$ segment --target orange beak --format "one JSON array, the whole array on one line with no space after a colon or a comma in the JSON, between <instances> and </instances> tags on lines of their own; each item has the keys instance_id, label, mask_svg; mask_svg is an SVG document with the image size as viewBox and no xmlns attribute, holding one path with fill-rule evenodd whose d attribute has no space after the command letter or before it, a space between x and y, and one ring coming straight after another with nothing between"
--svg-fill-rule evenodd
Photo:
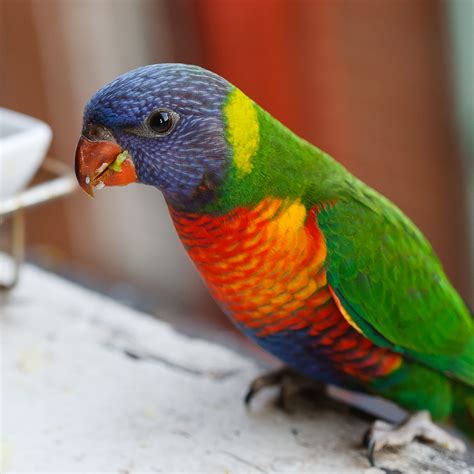
<instances>
[{"instance_id":1,"label":"orange beak","mask_svg":"<svg viewBox=\"0 0 474 474\"><path fill-rule=\"evenodd\" d=\"M84 191L92 197L95 187L99 189L105 186L123 186L138 181L134 164L131 158L122 149L119 145L110 141L94 141L90 140L84 136L81 136L76 149L75 160L75 170L77 179L79 184Z\"/></svg>"}]
</instances>

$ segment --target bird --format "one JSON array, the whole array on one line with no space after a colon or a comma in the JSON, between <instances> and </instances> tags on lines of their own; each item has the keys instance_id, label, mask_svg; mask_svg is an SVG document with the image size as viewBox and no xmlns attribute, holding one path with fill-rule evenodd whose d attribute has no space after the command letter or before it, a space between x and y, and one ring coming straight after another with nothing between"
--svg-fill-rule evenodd
<instances>
[{"instance_id":1,"label":"bird","mask_svg":"<svg viewBox=\"0 0 474 474\"><path fill-rule=\"evenodd\" d=\"M148 65L123 74L98 90L85 105L82 133L75 154L75 171L80 186L90 195L102 187L140 183L153 186L163 194L179 238L214 299L239 330L282 362L284 367L261 376L250 385L247 402L263 387L283 384L293 374L316 382L380 396L397 404L411 413L399 426L378 419L367 432L368 456L372 465L374 453L387 446L400 446L419 436L452 450L465 451L465 442L435 424L437 420L451 422L473 438L474 434L474 317L449 280L430 243L412 221L391 201L353 175L331 156L293 133L235 86L217 74L194 65L170 63Z\"/></svg>"}]
</instances>

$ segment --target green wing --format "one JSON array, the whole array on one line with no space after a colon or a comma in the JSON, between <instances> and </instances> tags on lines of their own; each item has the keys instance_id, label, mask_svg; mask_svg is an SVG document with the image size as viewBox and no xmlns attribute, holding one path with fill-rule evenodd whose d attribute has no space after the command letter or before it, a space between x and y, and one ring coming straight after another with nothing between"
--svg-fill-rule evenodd
<instances>
[{"instance_id":1,"label":"green wing","mask_svg":"<svg viewBox=\"0 0 474 474\"><path fill-rule=\"evenodd\" d=\"M351 195L341 199L318 214L318 223L325 236L328 251L327 262L328 281L344 308L366 336L378 345L387 347L474 386L474 320L459 295L451 285L430 245L413 223L396 207L381 195L356 180L351 186Z\"/></svg>"}]
</instances>

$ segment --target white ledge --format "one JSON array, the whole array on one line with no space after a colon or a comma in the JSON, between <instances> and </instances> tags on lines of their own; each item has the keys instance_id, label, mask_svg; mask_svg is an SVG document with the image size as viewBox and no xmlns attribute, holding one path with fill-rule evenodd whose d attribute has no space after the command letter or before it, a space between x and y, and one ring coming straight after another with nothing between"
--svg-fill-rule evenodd
<instances>
[{"instance_id":1,"label":"white ledge","mask_svg":"<svg viewBox=\"0 0 474 474\"><path fill-rule=\"evenodd\" d=\"M95 472L136 473L140 472L271 473L329 472L340 473L382 472L369 466L359 441L369 424L348 411L299 403L292 414L285 414L272 406L268 395L260 394L251 411L245 409L242 400L249 381L260 372L255 363L218 345L180 335L165 324L29 265L23 269L20 285L0 303L2 377L1 382L1 453L4 473L23 472ZM406 472L474 472L465 460L449 456L426 445L416 443L402 450L380 454L379 464Z\"/></svg>"}]
</instances>

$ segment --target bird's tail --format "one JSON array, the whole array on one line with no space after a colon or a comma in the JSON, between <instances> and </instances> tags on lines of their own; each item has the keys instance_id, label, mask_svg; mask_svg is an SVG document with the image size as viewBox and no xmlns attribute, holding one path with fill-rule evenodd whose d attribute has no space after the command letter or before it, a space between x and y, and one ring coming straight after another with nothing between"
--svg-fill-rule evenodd
<instances>
[{"instance_id":1,"label":"bird's tail","mask_svg":"<svg viewBox=\"0 0 474 474\"><path fill-rule=\"evenodd\" d=\"M452 414L453 421L458 428L468 435L469 438L474 441L474 387L460 382L453 383L454 402Z\"/></svg>"}]
</instances>

